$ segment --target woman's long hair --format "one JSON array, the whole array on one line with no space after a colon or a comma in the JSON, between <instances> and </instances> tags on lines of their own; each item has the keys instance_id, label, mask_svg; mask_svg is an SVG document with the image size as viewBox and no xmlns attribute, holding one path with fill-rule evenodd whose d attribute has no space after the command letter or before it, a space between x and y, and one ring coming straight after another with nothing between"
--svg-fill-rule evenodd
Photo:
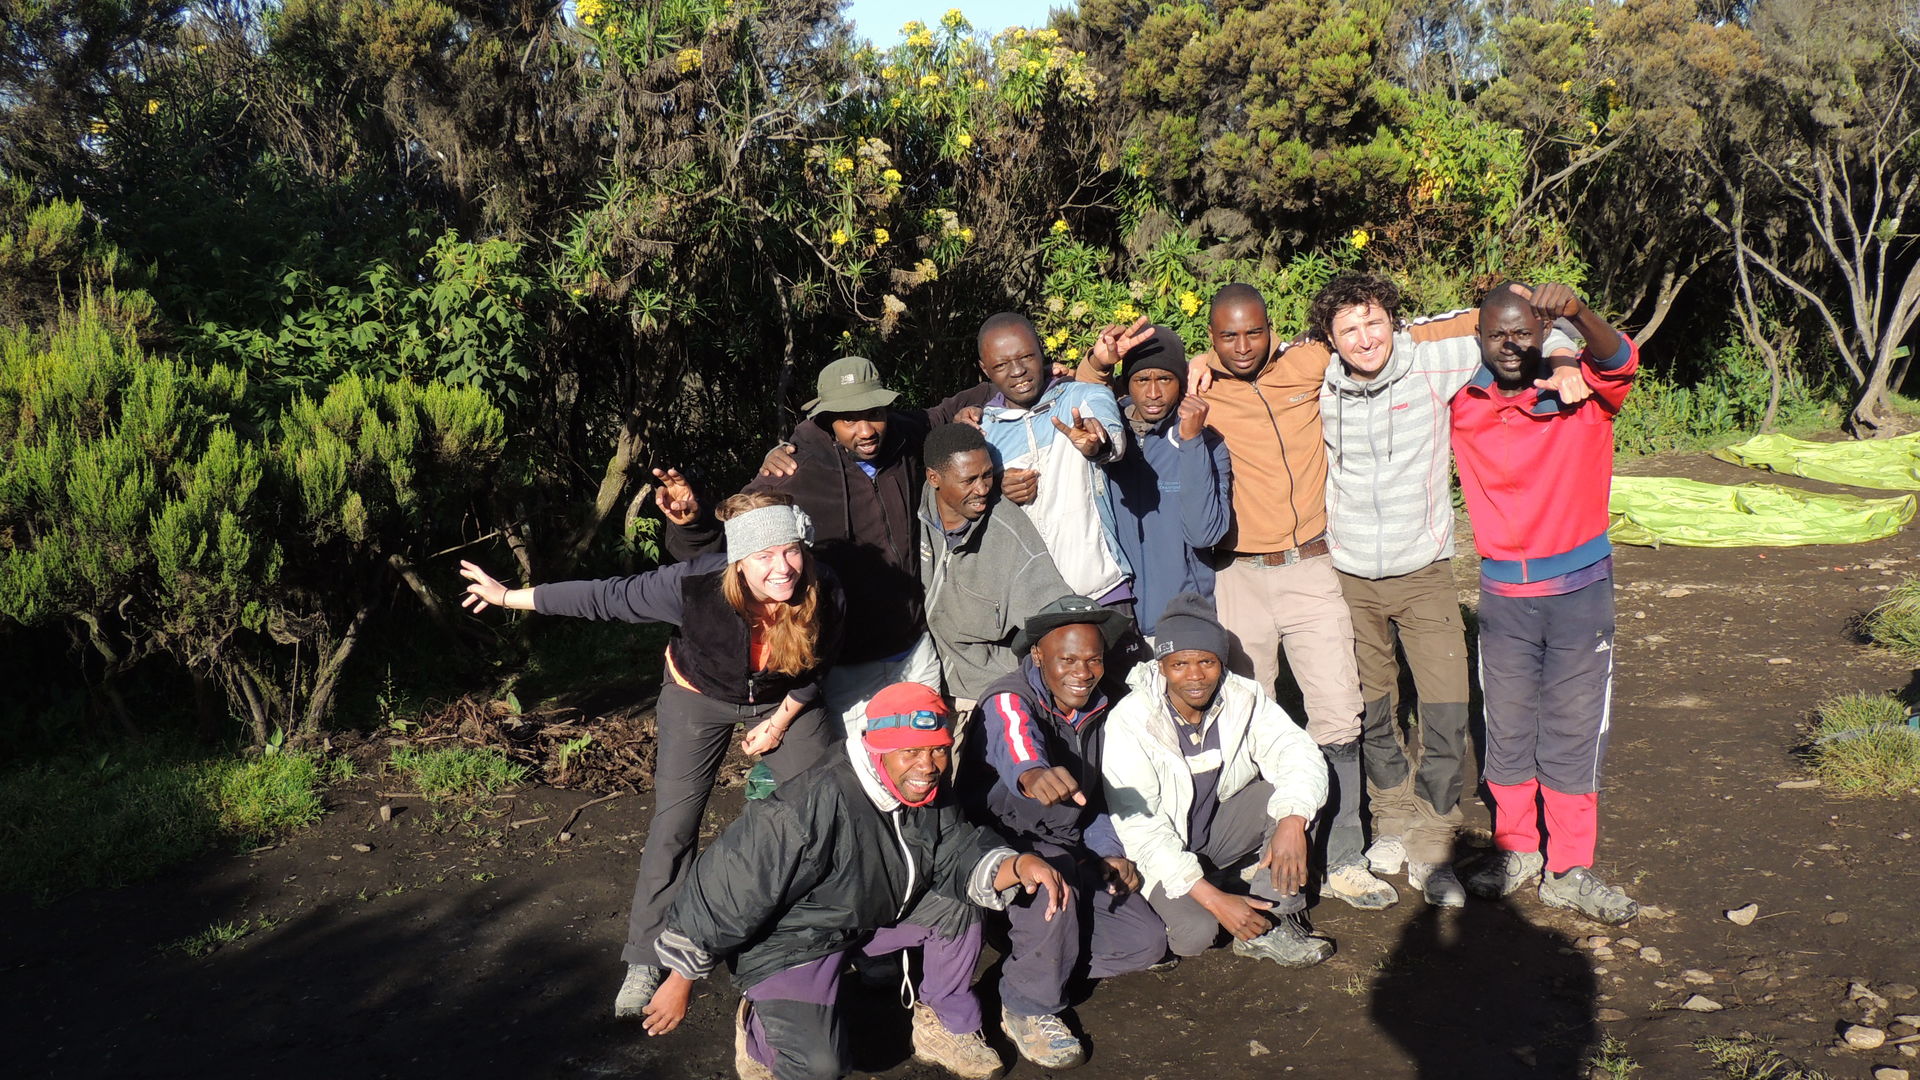
<instances>
[{"instance_id":1,"label":"woman's long hair","mask_svg":"<svg viewBox=\"0 0 1920 1080\"><path fill-rule=\"evenodd\" d=\"M810 547L802 543L799 577L793 597L773 608L769 615L754 601L746 585L740 562L730 563L722 582L723 596L751 627L759 629L766 651L766 671L795 677L817 666L820 625L821 592ZM792 497L780 492L751 492L734 495L716 507L716 516L722 523L749 511L775 505L793 506Z\"/></svg>"}]
</instances>

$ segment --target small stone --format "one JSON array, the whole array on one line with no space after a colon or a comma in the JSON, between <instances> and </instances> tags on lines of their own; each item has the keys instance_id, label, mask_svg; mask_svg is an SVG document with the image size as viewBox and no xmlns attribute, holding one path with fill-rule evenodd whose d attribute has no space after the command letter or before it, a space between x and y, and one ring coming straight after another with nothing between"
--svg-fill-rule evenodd
<instances>
[{"instance_id":1,"label":"small stone","mask_svg":"<svg viewBox=\"0 0 1920 1080\"><path fill-rule=\"evenodd\" d=\"M1611 948L1603 947L1592 951L1592 958L1599 961L1608 961L1614 959L1616 954Z\"/></svg>"},{"instance_id":2,"label":"small stone","mask_svg":"<svg viewBox=\"0 0 1920 1080\"><path fill-rule=\"evenodd\" d=\"M1790 657L1773 657L1766 662L1771 665L1791 665L1794 661Z\"/></svg>"},{"instance_id":3,"label":"small stone","mask_svg":"<svg viewBox=\"0 0 1920 1080\"><path fill-rule=\"evenodd\" d=\"M1847 1025L1842 1034L1843 1041L1849 1048L1861 1050L1874 1050L1885 1044L1886 1035L1881 1029L1859 1025Z\"/></svg>"},{"instance_id":4,"label":"small stone","mask_svg":"<svg viewBox=\"0 0 1920 1080\"><path fill-rule=\"evenodd\" d=\"M1909 1080L1909 1070L1890 1066L1875 1067L1872 1073L1873 1080Z\"/></svg>"},{"instance_id":5,"label":"small stone","mask_svg":"<svg viewBox=\"0 0 1920 1080\"><path fill-rule=\"evenodd\" d=\"M562 843L570 842L573 838L573 834L569 831L562 831L557 836L557 840Z\"/></svg>"},{"instance_id":6,"label":"small stone","mask_svg":"<svg viewBox=\"0 0 1920 1080\"><path fill-rule=\"evenodd\" d=\"M1740 907L1728 910L1724 913L1726 918L1737 925L1744 926L1751 925L1758 914L1759 908L1758 903L1750 903Z\"/></svg>"},{"instance_id":7,"label":"small stone","mask_svg":"<svg viewBox=\"0 0 1920 1080\"><path fill-rule=\"evenodd\" d=\"M1637 620L1643 620L1647 618L1647 613L1643 610L1637 610L1632 617Z\"/></svg>"},{"instance_id":8,"label":"small stone","mask_svg":"<svg viewBox=\"0 0 1920 1080\"><path fill-rule=\"evenodd\" d=\"M352 850L363 854L373 852L372 846L364 843L356 843L351 845Z\"/></svg>"},{"instance_id":9,"label":"small stone","mask_svg":"<svg viewBox=\"0 0 1920 1080\"><path fill-rule=\"evenodd\" d=\"M1602 1022L1618 1022L1628 1019L1628 1014L1622 1010L1611 1008L1601 1008L1596 1014L1596 1019Z\"/></svg>"},{"instance_id":10,"label":"small stone","mask_svg":"<svg viewBox=\"0 0 1920 1080\"><path fill-rule=\"evenodd\" d=\"M1699 969L1689 969L1683 971L1680 977L1686 983L1694 985L1711 985L1716 981L1712 975Z\"/></svg>"},{"instance_id":11,"label":"small stone","mask_svg":"<svg viewBox=\"0 0 1920 1080\"><path fill-rule=\"evenodd\" d=\"M1249 1057L1256 1057L1268 1054L1270 1051L1265 1045L1258 1040L1249 1040L1248 1047Z\"/></svg>"},{"instance_id":12,"label":"small stone","mask_svg":"<svg viewBox=\"0 0 1920 1080\"><path fill-rule=\"evenodd\" d=\"M1537 1054L1533 1047L1527 1046L1514 1047L1510 1052L1513 1056L1529 1068L1537 1067Z\"/></svg>"},{"instance_id":13,"label":"small stone","mask_svg":"<svg viewBox=\"0 0 1920 1080\"><path fill-rule=\"evenodd\" d=\"M1645 962L1652 964L1660 964L1663 960L1663 955L1657 947L1648 946L1639 949L1639 957Z\"/></svg>"},{"instance_id":14,"label":"small stone","mask_svg":"<svg viewBox=\"0 0 1920 1080\"><path fill-rule=\"evenodd\" d=\"M1899 1014L1894 1017L1895 1022L1920 1028L1920 1014Z\"/></svg>"},{"instance_id":15,"label":"small stone","mask_svg":"<svg viewBox=\"0 0 1920 1080\"><path fill-rule=\"evenodd\" d=\"M1784 781L1776 784L1776 789L1787 790L1809 789L1821 787L1821 781L1815 778L1807 778Z\"/></svg>"},{"instance_id":16,"label":"small stone","mask_svg":"<svg viewBox=\"0 0 1920 1080\"><path fill-rule=\"evenodd\" d=\"M331 854L326 857L331 861L343 861L343 856L335 854Z\"/></svg>"},{"instance_id":17,"label":"small stone","mask_svg":"<svg viewBox=\"0 0 1920 1080\"><path fill-rule=\"evenodd\" d=\"M1849 913L1842 911L1829 912L1825 917L1825 922L1830 925L1836 925L1845 924L1850 918Z\"/></svg>"},{"instance_id":18,"label":"small stone","mask_svg":"<svg viewBox=\"0 0 1920 1080\"><path fill-rule=\"evenodd\" d=\"M1895 1000L1908 1000L1920 995L1914 986L1902 983L1893 983L1882 986L1882 992L1889 998Z\"/></svg>"},{"instance_id":19,"label":"small stone","mask_svg":"<svg viewBox=\"0 0 1920 1080\"><path fill-rule=\"evenodd\" d=\"M1639 911L1639 918L1654 920L1663 920L1671 917L1671 913L1665 909L1654 905L1642 905Z\"/></svg>"},{"instance_id":20,"label":"small stone","mask_svg":"<svg viewBox=\"0 0 1920 1080\"><path fill-rule=\"evenodd\" d=\"M1675 586L1659 594L1664 598L1682 598L1691 594L1691 590L1680 586Z\"/></svg>"},{"instance_id":21,"label":"small stone","mask_svg":"<svg viewBox=\"0 0 1920 1080\"><path fill-rule=\"evenodd\" d=\"M1856 980L1849 984L1849 1001L1863 1002L1875 1009L1885 1009L1889 1007L1889 1003L1887 999L1876 993L1865 982ZM1828 921L1832 921L1830 916Z\"/></svg>"},{"instance_id":22,"label":"small stone","mask_svg":"<svg viewBox=\"0 0 1920 1080\"><path fill-rule=\"evenodd\" d=\"M1591 950L1597 950L1608 947L1612 941L1611 937L1603 935L1591 935L1582 940L1581 947Z\"/></svg>"},{"instance_id":23,"label":"small stone","mask_svg":"<svg viewBox=\"0 0 1920 1080\"><path fill-rule=\"evenodd\" d=\"M1900 1045L1899 1050L1902 1055L1911 1058L1920 1058L1920 1045L1910 1044Z\"/></svg>"},{"instance_id":24,"label":"small stone","mask_svg":"<svg viewBox=\"0 0 1920 1080\"><path fill-rule=\"evenodd\" d=\"M1618 940L1617 944L1622 948L1628 950L1637 950L1641 948L1641 943L1636 939L1629 937L1623 937Z\"/></svg>"},{"instance_id":25,"label":"small stone","mask_svg":"<svg viewBox=\"0 0 1920 1080\"><path fill-rule=\"evenodd\" d=\"M1593 973L1598 976L1610 974L1610 969L1605 966L1597 966L1593 968Z\"/></svg>"},{"instance_id":26,"label":"small stone","mask_svg":"<svg viewBox=\"0 0 1920 1080\"><path fill-rule=\"evenodd\" d=\"M1685 1010L1706 1013L1721 1011L1724 1007L1719 1003L1702 995L1696 994L1688 998L1680 1007Z\"/></svg>"},{"instance_id":27,"label":"small stone","mask_svg":"<svg viewBox=\"0 0 1920 1080\"><path fill-rule=\"evenodd\" d=\"M390 822L393 814L393 807L391 803L383 803L378 810L379 817L382 822Z\"/></svg>"},{"instance_id":28,"label":"small stone","mask_svg":"<svg viewBox=\"0 0 1920 1080\"><path fill-rule=\"evenodd\" d=\"M1887 1029L1890 1037L1897 1040L1913 1035L1920 1031L1920 1026L1897 1021L1890 1024Z\"/></svg>"}]
</instances>

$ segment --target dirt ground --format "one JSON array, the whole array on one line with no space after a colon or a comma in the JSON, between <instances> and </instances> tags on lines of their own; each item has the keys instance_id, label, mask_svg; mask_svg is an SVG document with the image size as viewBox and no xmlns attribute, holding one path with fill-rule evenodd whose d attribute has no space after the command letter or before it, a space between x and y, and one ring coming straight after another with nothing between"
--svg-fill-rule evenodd
<instances>
[{"instance_id":1,"label":"dirt ground","mask_svg":"<svg viewBox=\"0 0 1920 1080\"><path fill-rule=\"evenodd\" d=\"M1331 962L1292 973L1216 951L1170 972L1102 983L1077 1009L1093 1053L1080 1075L1093 1078L1254 1077L1580 1077L1603 1036L1615 1038L1648 1078L1718 1076L1694 1042L1746 1032L1836 1079L1868 1078L1874 1065L1920 1066L1891 1047L1868 1053L1832 1049L1838 1023L1863 1017L1848 988L1862 982L1891 1002L1877 1017L1920 1012L1920 802L1838 797L1814 786L1792 750L1815 703L1851 689L1920 691L1912 669L1860 643L1850 625L1897 576L1920 571L1912 529L1875 545L1767 550L1622 549L1616 554L1620 620L1613 743L1602 804L1601 870L1630 886L1647 911L1626 930L1604 929L1543 907L1530 895L1439 914L1413 899L1381 914L1320 903L1314 921L1340 944ZM334 791L329 818L287 844L247 855L214 857L138 887L79 895L45 908L1 900L0 1033L14 1075L73 1077L728 1077L732 994L721 977L702 987L684 1029L660 1040L609 1019L630 888L649 807L643 794L587 806L564 842L557 835L589 793L531 788L469 823L449 819L419 798L382 798L398 781L373 776ZM867 1001L857 1049L862 1065L890 1078L943 1076L908 1060L904 1015L883 996ZM1757 475L1693 454L1629 462L1625 471L1740 483ZM218 924L247 920L254 932L199 960L166 947ZM738 812L738 792L720 793L710 828ZM1721 913L1754 902L1760 917L1742 928ZM1458 560L1463 601L1475 598L1472 559ZM1695 993L1723 1007L1714 1013L1679 1009ZM1610 936L1612 956L1591 952L1591 934Z\"/></svg>"}]
</instances>

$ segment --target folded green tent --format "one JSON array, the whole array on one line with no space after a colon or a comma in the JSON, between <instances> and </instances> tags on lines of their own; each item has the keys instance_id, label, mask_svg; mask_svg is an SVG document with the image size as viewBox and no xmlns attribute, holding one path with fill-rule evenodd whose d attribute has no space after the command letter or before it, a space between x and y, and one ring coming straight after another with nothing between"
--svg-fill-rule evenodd
<instances>
[{"instance_id":1,"label":"folded green tent","mask_svg":"<svg viewBox=\"0 0 1920 1080\"><path fill-rule=\"evenodd\" d=\"M1818 494L1770 484L1718 485L1679 478L1614 476L1609 506L1612 522L1608 534L1614 542L1644 546L1673 545L1699 547L1783 546L1860 543L1892 535L1915 516L1916 500L1912 495L1884 498Z\"/></svg>"},{"instance_id":2,"label":"folded green tent","mask_svg":"<svg viewBox=\"0 0 1920 1080\"><path fill-rule=\"evenodd\" d=\"M1763 434L1735 445L1714 451L1714 456L1731 463L1852 486L1898 490L1920 490L1920 433L1893 438L1829 443L1808 441L1777 434Z\"/></svg>"}]
</instances>

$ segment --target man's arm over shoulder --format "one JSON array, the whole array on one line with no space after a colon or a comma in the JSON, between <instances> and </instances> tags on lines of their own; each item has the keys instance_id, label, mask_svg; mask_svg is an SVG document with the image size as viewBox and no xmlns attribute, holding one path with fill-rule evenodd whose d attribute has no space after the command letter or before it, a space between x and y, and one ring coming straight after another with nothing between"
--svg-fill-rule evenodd
<instances>
[{"instance_id":1,"label":"man's arm over shoulder","mask_svg":"<svg viewBox=\"0 0 1920 1080\"><path fill-rule=\"evenodd\" d=\"M923 410L901 410L910 414L917 414L929 429L948 423L954 422L959 412L967 408L984 406L997 392L993 384L984 381L962 390Z\"/></svg>"}]
</instances>

